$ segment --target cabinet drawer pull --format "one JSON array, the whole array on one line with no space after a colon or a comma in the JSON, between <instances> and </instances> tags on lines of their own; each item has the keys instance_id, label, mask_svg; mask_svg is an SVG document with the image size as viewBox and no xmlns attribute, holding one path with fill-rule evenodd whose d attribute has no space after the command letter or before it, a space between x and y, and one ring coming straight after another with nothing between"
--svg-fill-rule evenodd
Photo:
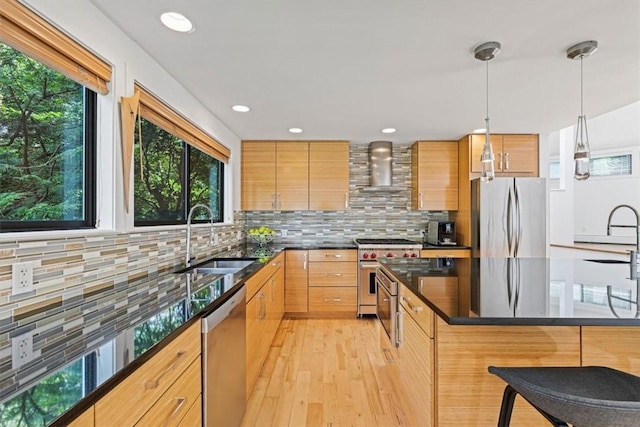
<instances>
[{"instance_id":1,"label":"cabinet drawer pull","mask_svg":"<svg viewBox=\"0 0 640 427\"><path fill-rule=\"evenodd\" d=\"M324 298L324 301L327 302L340 302L342 301L341 298Z\"/></svg>"},{"instance_id":2,"label":"cabinet drawer pull","mask_svg":"<svg viewBox=\"0 0 640 427\"><path fill-rule=\"evenodd\" d=\"M342 254L325 254L325 257L329 257L340 258L342 257Z\"/></svg>"},{"instance_id":3,"label":"cabinet drawer pull","mask_svg":"<svg viewBox=\"0 0 640 427\"><path fill-rule=\"evenodd\" d=\"M411 303L411 302L408 298L404 297L403 298L404 301L412 311L418 313L423 311L423 307L421 306L417 306Z\"/></svg>"},{"instance_id":4,"label":"cabinet drawer pull","mask_svg":"<svg viewBox=\"0 0 640 427\"><path fill-rule=\"evenodd\" d=\"M508 170L509 168L509 153L507 153L509 152L505 153L505 169Z\"/></svg>"},{"instance_id":5,"label":"cabinet drawer pull","mask_svg":"<svg viewBox=\"0 0 640 427\"><path fill-rule=\"evenodd\" d=\"M281 266L281 262L279 261L272 263L272 266L277 268Z\"/></svg>"},{"instance_id":6,"label":"cabinet drawer pull","mask_svg":"<svg viewBox=\"0 0 640 427\"><path fill-rule=\"evenodd\" d=\"M498 153L499 157L499 165L498 169L499 171L503 169L503 155L502 153Z\"/></svg>"},{"instance_id":7,"label":"cabinet drawer pull","mask_svg":"<svg viewBox=\"0 0 640 427\"><path fill-rule=\"evenodd\" d=\"M175 399L178 401L178 402L175 408L170 415L165 421L162 426L164 427L168 426L173 419L178 415L187 401L187 397L179 397Z\"/></svg>"},{"instance_id":8,"label":"cabinet drawer pull","mask_svg":"<svg viewBox=\"0 0 640 427\"><path fill-rule=\"evenodd\" d=\"M421 191L419 194L419 208L422 209L424 205L423 200L423 194Z\"/></svg>"},{"instance_id":9,"label":"cabinet drawer pull","mask_svg":"<svg viewBox=\"0 0 640 427\"><path fill-rule=\"evenodd\" d=\"M175 369L176 366L180 360L186 353L185 351L179 351L171 363L158 375L156 379L149 380L145 382L145 389L149 390L154 389L158 387L163 376Z\"/></svg>"},{"instance_id":10,"label":"cabinet drawer pull","mask_svg":"<svg viewBox=\"0 0 640 427\"><path fill-rule=\"evenodd\" d=\"M345 209L348 209L349 205L349 194L347 191L345 194L345 206L344 204Z\"/></svg>"},{"instance_id":11,"label":"cabinet drawer pull","mask_svg":"<svg viewBox=\"0 0 640 427\"><path fill-rule=\"evenodd\" d=\"M303 255L304 258L303 263L303 270L307 270L307 254L306 251Z\"/></svg>"},{"instance_id":12,"label":"cabinet drawer pull","mask_svg":"<svg viewBox=\"0 0 640 427\"><path fill-rule=\"evenodd\" d=\"M342 276L342 273L325 273L326 276L335 276L339 277Z\"/></svg>"}]
</instances>

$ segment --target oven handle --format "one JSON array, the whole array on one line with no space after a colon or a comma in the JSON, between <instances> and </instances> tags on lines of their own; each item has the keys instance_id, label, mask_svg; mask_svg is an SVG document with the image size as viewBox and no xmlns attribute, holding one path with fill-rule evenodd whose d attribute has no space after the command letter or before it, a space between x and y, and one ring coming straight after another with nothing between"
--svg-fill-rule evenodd
<instances>
[{"instance_id":1,"label":"oven handle","mask_svg":"<svg viewBox=\"0 0 640 427\"><path fill-rule=\"evenodd\" d=\"M378 263L376 262L365 262L361 261L360 264L360 268L365 269L374 269L378 267Z\"/></svg>"}]
</instances>

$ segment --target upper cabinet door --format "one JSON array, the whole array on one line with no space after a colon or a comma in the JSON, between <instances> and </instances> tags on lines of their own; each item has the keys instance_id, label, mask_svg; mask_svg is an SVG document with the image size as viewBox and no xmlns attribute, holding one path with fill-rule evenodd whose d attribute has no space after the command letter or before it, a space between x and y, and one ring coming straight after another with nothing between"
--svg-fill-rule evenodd
<instances>
[{"instance_id":1,"label":"upper cabinet door","mask_svg":"<svg viewBox=\"0 0 640 427\"><path fill-rule=\"evenodd\" d=\"M473 134L471 137L471 156L470 163L472 172L482 173L481 164L481 158L486 138L484 134ZM491 143L494 154L494 171L497 173L502 171L502 162L503 136L501 135L491 134Z\"/></svg>"},{"instance_id":2,"label":"upper cabinet door","mask_svg":"<svg viewBox=\"0 0 640 427\"><path fill-rule=\"evenodd\" d=\"M503 150L503 159L502 172L509 174L528 174L528 176L539 176L539 158L538 135L534 134L510 135L505 134L503 137L502 152Z\"/></svg>"},{"instance_id":3,"label":"upper cabinet door","mask_svg":"<svg viewBox=\"0 0 640 427\"><path fill-rule=\"evenodd\" d=\"M349 145L348 141L314 141L309 143L309 210L343 210L348 209L349 195Z\"/></svg>"},{"instance_id":4,"label":"upper cabinet door","mask_svg":"<svg viewBox=\"0 0 640 427\"><path fill-rule=\"evenodd\" d=\"M272 210L276 208L276 143L272 141L242 141L242 148L241 171L241 210Z\"/></svg>"},{"instance_id":5,"label":"upper cabinet door","mask_svg":"<svg viewBox=\"0 0 640 427\"><path fill-rule=\"evenodd\" d=\"M285 141L278 141L276 144L276 205L275 209L288 211L295 210L309 210L309 142Z\"/></svg>"},{"instance_id":6,"label":"upper cabinet door","mask_svg":"<svg viewBox=\"0 0 640 427\"><path fill-rule=\"evenodd\" d=\"M458 162L458 141L418 141L412 148L412 203L415 210L458 210L458 181L459 177Z\"/></svg>"}]
</instances>

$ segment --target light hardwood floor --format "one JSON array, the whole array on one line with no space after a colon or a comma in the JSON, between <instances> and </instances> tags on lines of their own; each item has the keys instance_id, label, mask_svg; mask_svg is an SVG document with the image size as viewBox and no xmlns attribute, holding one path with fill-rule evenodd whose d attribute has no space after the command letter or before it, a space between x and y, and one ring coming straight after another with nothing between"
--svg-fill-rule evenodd
<instances>
[{"instance_id":1,"label":"light hardwood floor","mask_svg":"<svg viewBox=\"0 0 640 427\"><path fill-rule=\"evenodd\" d=\"M242 426L302 427L373 426L408 426L406 412L402 409L403 395L394 384L394 376L379 347L380 327L376 319L292 319L284 318L279 328L264 366L248 402Z\"/></svg>"}]
</instances>

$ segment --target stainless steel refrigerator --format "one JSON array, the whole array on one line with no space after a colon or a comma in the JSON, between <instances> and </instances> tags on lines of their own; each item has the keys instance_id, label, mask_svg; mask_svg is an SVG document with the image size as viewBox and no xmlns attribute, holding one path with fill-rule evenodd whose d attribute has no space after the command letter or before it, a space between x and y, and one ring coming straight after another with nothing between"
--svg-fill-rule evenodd
<instances>
[{"instance_id":1,"label":"stainless steel refrigerator","mask_svg":"<svg viewBox=\"0 0 640 427\"><path fill-rule=\"evenodd\" d=\"M544 258L548 256L548 228L547 223L548 195L546 178L496 178L490 182L484 182L479 179L471 181L471 241L473 257L539 257Z\"/></svg>"}]
</instances>

